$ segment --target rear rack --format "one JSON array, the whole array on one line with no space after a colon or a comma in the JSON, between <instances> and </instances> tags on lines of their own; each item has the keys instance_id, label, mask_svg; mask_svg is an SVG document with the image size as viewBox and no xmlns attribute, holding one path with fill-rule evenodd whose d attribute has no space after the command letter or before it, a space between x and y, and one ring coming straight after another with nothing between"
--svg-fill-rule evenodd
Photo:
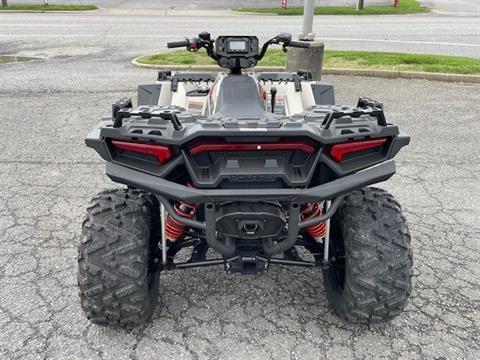
<instances>
[{"instance_id":1,"label":"rear rack","mask_svg":"<svg viewBox=\"0 0 480 360\"><path fill-rule=\"evenodd\" d=\"M120 128L123 124L123 119L135 116L141 117L143 119L160 118L171 122L175 130L182 130L182 125L178 118L177 114L184 110L183 108L175 106L141 106L133 109L131 99L122 99L112 105L112 110L113 128Z\"/></svg>"},{"instance_id":2,"label":"rear rack","mask_svg":"<svg viewBox=\"0 0 480 360\"><path fill-rule=\"evenodd\" d=\"M334 121L343 118L359 118L365 115L370 117L369 122L373 124L371 117L375 118L378 126L385 127L389 125L386 120L383 108L383 104L373 99L366 97L360 97L356 107L339 106L331 105L317 105L309 108L303 116L310 117L319 123L324 130L331 128ZM123 98L112 105L112 114L113 128L122 128L125 119L136 117L142 119L160 118L171 123L176 131L182 130L183 126L181 121L184 117L185 109L179 106L165 105L161 106L157 105L143 105L133 108L131 99L127 98ZM299 123L294 121L299 118L294 116L290 118L266 119L265 126L276 129L281 127L283 123L290 125L292 120L297 125ZM221 119L224 128L235 128L247 126L246 121L255 119L233 118Z\"/></svg>"},{"instance_id":3,"label":"rear rack","mask_svg":"<svg viewBox=\"0 0 480 360\"><path fill-rule=\"evenodd\" d=\"M383 108L383 104L373 99L366 97L360 97L357 104L357 108L349 108L345 109L331 108L327 110L327 114L322 124L325 129L329 129L330 126L335 119L339 119L346 116L357 118L364 115L368 115L376 118L379 126L387 126L386 118L385 117Z\"/></svg>"}]
</instances>

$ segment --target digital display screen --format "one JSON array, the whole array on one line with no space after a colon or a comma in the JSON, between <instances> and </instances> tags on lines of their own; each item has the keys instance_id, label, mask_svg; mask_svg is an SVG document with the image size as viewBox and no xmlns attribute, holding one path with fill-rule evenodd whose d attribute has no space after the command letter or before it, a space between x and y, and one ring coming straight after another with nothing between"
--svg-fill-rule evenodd
<instances>
[{"instance_id":1,"label":"digital display screen","mask_svg":"<svg viewBox=\"0 0 480 360\"><path fill-rule=\"evenodd\" d=\"M230 51L246 52L247 50L247 42L243 40L233 40L229 42L228 46Z\"/></svg>"}]
</instances>

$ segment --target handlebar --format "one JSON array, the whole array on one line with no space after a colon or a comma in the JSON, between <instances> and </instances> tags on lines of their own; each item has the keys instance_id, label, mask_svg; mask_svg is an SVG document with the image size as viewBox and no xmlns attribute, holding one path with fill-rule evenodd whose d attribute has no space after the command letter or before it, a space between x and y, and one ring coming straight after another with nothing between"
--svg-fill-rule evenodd
<instances>
[{"instance_id":1,"label":"handlebar","mask_svg":"<svg viewBox=\"0 0 480 360\"><path fill-rule=\"evenodd\" d=\"M184 40L182 41L172 42L168 42L167 45L168 48L176 48L185 47L189 45L189 41L188 40Z\"/></svg>"},{"instance_id":2,"label":"handlebar","mask_svg":"<svg viewBox=\"0 0 480 360\"><path fill-rule=\"evenodd\" d=\"M292 39L288 45L289 47L304 48L308 48L310 47L310 43L302 41L293 41Z\"/></svg>"},{"instance_id":3,"label":"handlebar","mask_svg":"<svg viewBox=\"0 0 480 360\"><path fill-rule=\"evenodd\" d=\"M286 52L289 47L306 48L310 48L310 43L302 41L295 41L291 39L292 35L288 33L282 33L266 42L261 49L260 53L257 57L258 60L261 60L265 55L270 45L275 44L280 44L283 46L283 50Z\"/></svg>"},{"instance_id":4,"label":"handlebar","mask_svg":"<svg viewBox=\"0 0 480 360\"><path fill-rule=\"evenodd\" d=\"M282 33L264 43L259 52L251 50L247 51L241 64L240 58L245 54L241 52L234 54L232 59L228 58L229 53L225 53L226 49L222 49L219 53L215 51L215 41L211 39L210 34L206 32L202 32L197 37L174 42L168 42L167 45L168 49L175 48L185 48L191 52L196 52L201 49L205 48L209 57L217 61L220 66L228 68L233 71L231 72L240 73L242 68L253 67L264 57L270 45L281 45L286 53L288 47L305 48L305 49L310 47L310 43L302 41L293 41L291 33ZM249 38L255 38L257 48L258 50L258 40L255 36ZM220 38L224 40L225 36Z\"/></svg>"}]
</instances>

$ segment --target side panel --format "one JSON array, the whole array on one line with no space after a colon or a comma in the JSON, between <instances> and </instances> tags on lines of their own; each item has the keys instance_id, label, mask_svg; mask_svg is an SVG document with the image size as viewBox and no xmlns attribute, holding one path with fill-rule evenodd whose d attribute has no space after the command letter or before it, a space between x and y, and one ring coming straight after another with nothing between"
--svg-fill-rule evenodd
<instances>
[{"instance_id":1,"label":"side panel","mask_svg":"<svg viewBox=\"0 0 480 360\"><path fill-rule=\"evenodd\" d=\"M287 111L286 116L290 116L304 112L304 106L302 98L302 91L295 91L295 86L293 82L289 82L285 87L286 93L286 105Z\"/></svg>"},{"instance_id":2,"label":"side panel","mask_svg":"<svg viewBox=\"0 0 480 360\"><path fill-rule=\"evenodd\" d=\"M189 112L196 114L204 114L206 106L208 97L208 92L203 95L197 92L203 88L209 88L209 83L201 81L199 82L179 82L177 86L177 91L171 93L171 101L170 105L179 106L185 108Z\"/></svg>"},{"instance_id":3,"label":"side panel","mask_svg":"<svg viewBox=\"0 0 480 360\"><path fill-rule=\"evenodd\" d=\"M160 106L165 105L171 105L172 97L172 93L171 88L172 84L170 81L166 81L161 83L162 87L158 101L158 105Z\"/></svg>"},{"instance_id":4,"label":"side panel","mask_svg":"<svg viewBox=\"0 0 480 360\"><path fill-rule=\"evenodd\" d=\"M334 89L332 85L325 83L316 82L311 84L311 88L315 104L320 105L335 105Z\"/></svg>"},{"instance_id":5,"label":"side panel","mask_svg":"<svg viewBox=\"0 0 480 360\"><path fill-rule=\"evenodd\" d=\"M263 90L266 94L266 107L269 112L271 108L270 104L271 100L271 88L274 87L277 89L276 100L276 113L282 115L291 116L295 114L301 113L304 111L303 102L303 96L301 92L295 90L295 86L293 82L277 81L268 81L260 83Z\"/></svg>"},{"instance_id":6,"label":"side panel","mask_svg":"<svg viewBox=\"0 0 480 360\"><path fill-rule=\"evenodd\" d=\"M138 85L138 105L157 105L158 103L162 87L162 83L157 83L153 84Z\"/></svg>"},{"instance_id":7,"label":"side panel","mask_svg":"<svg viewBox=\"0 0 480 360\"><path fill-rule=\"evenodd\" d=\"M138 105L170 105L172 100L171 83L170 81L164 81L151 84L146 84L138 86Z\"/></svg>"}]
</instances>

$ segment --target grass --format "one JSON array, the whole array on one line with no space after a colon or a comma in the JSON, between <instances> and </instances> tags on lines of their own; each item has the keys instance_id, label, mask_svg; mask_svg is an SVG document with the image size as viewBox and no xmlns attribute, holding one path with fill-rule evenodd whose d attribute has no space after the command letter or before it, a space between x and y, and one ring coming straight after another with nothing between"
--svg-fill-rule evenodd
<instances>
[{"instance_id":1,"label":"grass","mask_svg":"<svg viewBox=\"0 0 480 360\"><path fill-rule=\"evenodd\" d=\"M11 11L14 12L32 11L35 12L60 11L78 11L95 10L99 8L94 5L89 5L67 4L51 4L46 7L42 4L12 4L5 8L0 6L0 12L4 11L7 12Z\"/></svg>"},{"instance_id":2,"label":"grass","mask_svg":"<svg viewBox=\"0 0 480 360\"><path fill-rule=\"evenodd\" d=\"M464 57L459 57L435 55L399 53L377 52L327 50L324 55L324 67L331 68L387 70L408 71L438 73L463 74L480 74L480 59ZM164 65L215 65L215 62L207 56L205 52L191 53L183 51L178 51L145 56L137 60L137 61L143 64ZM258 66L284 66L286 61L284 52L280 50L269 50Z\"/></svg>"},{"instance_id":3,"label":"grass","mask_svg":"<svg viewBox=\"0 0 480 360\"><path fill-rule=\"evenodd\" d=\"M10 56L0 55L0 64L15 62L19 62L32 60L33 59L28 57L24 57Z\"/></svg>"},{"instance_id":4,"label":"grass","mask_svg":"<svg viewBox=\"0 0 480 360\"><path fill-rule=\"evenodd\" d=\"M391 5L366 5L363 10L357 11L355 6L321 6L315 8L315 15L379 15L402 14L422 13L429 12L429 9L420 5L417 0L399 0L399 4L396 8ZM251 7L241 7L232 9L241 12L284 15L303 15L303 7L290 7L285 9L278 7L259 8Z\"/></svg>"}]
</instances>

